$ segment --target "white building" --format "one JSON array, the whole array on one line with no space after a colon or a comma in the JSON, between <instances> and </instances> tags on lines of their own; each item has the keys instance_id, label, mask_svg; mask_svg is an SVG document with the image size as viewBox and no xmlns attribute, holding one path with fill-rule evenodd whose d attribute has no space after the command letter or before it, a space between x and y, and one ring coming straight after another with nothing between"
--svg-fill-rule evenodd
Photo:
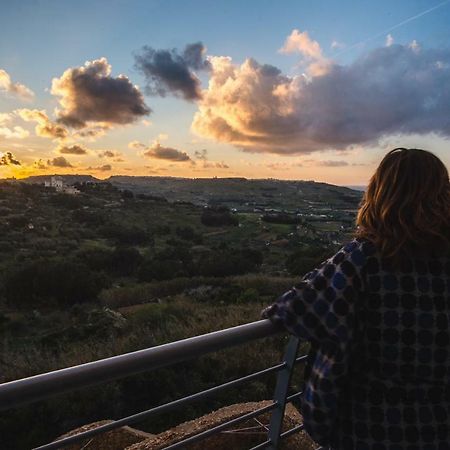
<instances>
[{"instance_id":1,"label":"white building","mask_svg":"<svg viewBox=\"0 0 450 450\"><path fill-rule=\"evenodd\" d=\"M72 186L68 186L64 184L62 177L52 176L50 180L51 181L45 181L44 183L45 187L51 187L55 188L57 192L60 192L73 195L79 194L80 192L78 189Z\"/></svg>"}]
</instances>

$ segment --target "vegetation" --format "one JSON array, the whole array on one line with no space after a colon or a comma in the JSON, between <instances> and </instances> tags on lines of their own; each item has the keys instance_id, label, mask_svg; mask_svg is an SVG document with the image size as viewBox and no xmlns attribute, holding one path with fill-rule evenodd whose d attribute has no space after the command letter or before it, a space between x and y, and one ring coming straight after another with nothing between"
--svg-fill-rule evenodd
<instances>
[{"instance_id":1,"label":"vegetation","mask_svg":"<svg viewBox=\"0 0 450 450\"><path fill-rule=\"evenodd\" d=\"M332 219L318 220L318 215L311 215L308 201L319 198L315 187L310 189L312 196L301 199L305 208L283 212L261 211L253 205L242 207L245 203L234 189L235 183L254 189L250 181L229 180L230 192L225 191L207 206L199 204L197 190L191 197L180 193L179 201L167 200L161 187L151 192L125 185L88 181L75 184L81 192L78 196L62 194L38 184L0 182L0 381L7 381L184 338L258 319L261 309L294 284L297 279L332 253L349 235L345 225L350 220L347 211L357 206L358 197L348 194L344 204L339 191L336 202L339 206ZM95 420L121 417L254 371L279 361L287 336L249 344L243 351L225 351L155 372L142 374L16 409L0 416L1 449L27 449L50 440L70 429ZM207 404L199 404L140 425L145 430L155 432L233 401L269 398L273 391L273 376L245 388L225 393ZM281 188L262 185L261 196L277 196ZM328 188L324 192L324 202L316 208L327 208L333 203Z\"/></svg>"}]
</instances>

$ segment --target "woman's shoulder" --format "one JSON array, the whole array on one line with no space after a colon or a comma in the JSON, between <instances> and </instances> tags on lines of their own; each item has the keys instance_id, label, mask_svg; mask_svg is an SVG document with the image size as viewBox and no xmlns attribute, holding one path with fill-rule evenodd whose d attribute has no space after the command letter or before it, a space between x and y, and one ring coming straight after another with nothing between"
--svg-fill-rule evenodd
<instances>
[{"instance_id":1,"label":"woman's shoulder","mask_svg":"<svg viewBox=\"0 0 450 450\"><path fill-rule=\"evenodd\" d=\"M334 263L338 263L344 260L348 260L356 266L360 267L364 266L368 259L369 258L377 256L377 251L376 247L373 242L366 238L356 237L344 244L340 250L331 258Z\"/></svg>"}]
</instances>

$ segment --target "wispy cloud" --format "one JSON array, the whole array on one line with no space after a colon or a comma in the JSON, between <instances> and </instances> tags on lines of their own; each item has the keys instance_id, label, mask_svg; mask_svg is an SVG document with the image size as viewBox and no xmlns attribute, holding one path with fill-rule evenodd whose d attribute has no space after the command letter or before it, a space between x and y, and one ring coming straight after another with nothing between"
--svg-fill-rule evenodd
<instances>
[{"instance_id":1,"label":"wispy cloud","mask_svg":"<svg viewBox=\"0 0 450 450\"><path fill-rule=\"evenodd\" d=\"M34 92L30 89L24 85L20 83L12 81L10 75L4 69L0 69L0 91L2 91L20 98L23 100L32 100L34 97Z\"/></svg>"},{"instance_id":2,"label":"wispy cloud","mask_svg":"<svg viewBox=\"0 0 450 450\"><path fill-rule=\"evenodd\" d=\"M6 139L24 139L28 137L29 136L29 132L23 128L19 126L15 126L13 127L0 127L0 137L2 137Z\"/></svg>"},{"instance_id":3,"label":"wispy cloud","mask_svg":"<svg viewBox=\"0 0 450 450\"><path fill-rule=\"evenodd\" d=\"M69 135L68 131L65 127L50 120L45 110L31 109L19 109L14 112L26 122L36 122L37 124L35 128L36 135L42 137L57 139L64 139Z\"/></svg>"}]
</instances>

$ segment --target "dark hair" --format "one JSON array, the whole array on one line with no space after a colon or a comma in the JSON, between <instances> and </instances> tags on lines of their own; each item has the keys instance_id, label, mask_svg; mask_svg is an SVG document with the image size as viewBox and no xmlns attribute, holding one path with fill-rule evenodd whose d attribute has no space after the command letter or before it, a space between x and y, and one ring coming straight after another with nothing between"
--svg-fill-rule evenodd
<instances>
[{"instance_id":1,"label":"dark hair","mask_svg":"<svg viewBox=\"0 0 450 450\"><path fill-rule=\"evenodd\" d=\"M430 152L418 149L395 148L388 153L383 159L371 179L361 204L357 219L357 236L371 240L380 251L382 255L395 261L416 255L437 255L448 254L450 247L450 187L448 171L442 161Z\"/></svg>"}]
</instances>

